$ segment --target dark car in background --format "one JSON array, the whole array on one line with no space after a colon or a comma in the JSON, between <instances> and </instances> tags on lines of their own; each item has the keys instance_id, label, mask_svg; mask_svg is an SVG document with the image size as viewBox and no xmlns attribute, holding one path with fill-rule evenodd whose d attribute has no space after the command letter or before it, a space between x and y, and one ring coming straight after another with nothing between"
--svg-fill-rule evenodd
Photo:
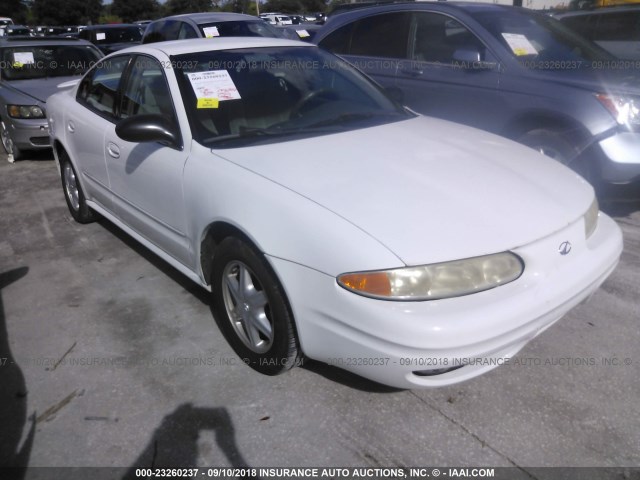
<instances>
[{"instance_id":1,"label":"dark car in background","mask_svg":"<svg viewBox=\"0 0 640 480\"><path fill-rule=\"evenodd\" d=\"M223 13L194 13L171 16L156 20L147 25L142 41L143 44L165 41L198 38L235 37L256 37L287 38L289 37L258 17L248 15L222 12Z\"/></svg>"},{"instance_id":2,"label":"dark car in background","mask_svg":"<svg viewBox=\"0 0 640 480\"><path fill-rule=\"evenodd\" d=\"M7 153L9 162L19 159L24 151L50 148L46 110L46 98L60 90L60 85L78 79L104 55L90 42L67 38L9 37L0 39L0 134L3 146Z\"/></svg>"},{"instance_id":3,"label":"dark car in background","mask_svg":"<svg viewBox=\"0 0 640 480\"><path fill-rule=\"evenodd\" d=\"M97 25L87 26L78 33L79 38L89 41L98 47L105 55L119 50L125 48L136 45L141 43L144 27L136 24L115 24L111 25Z\"/></svg>"},{"instance_id":4,"label":"dark car in background","mask_svg":"<svg viewBox=\"0 0 640 480\"><path fill-rule=\"evenodd\" d=\"M578 33L593 41L619 58L631 60L640 60L640 5L603 8L587 11L568 12L554 15L561 22Z\"/></svg>"},{"instance_id":5,"label":"dark car in background","mask_svg":"<svg viewBox=\"0 0 640 480\"><path fill-rule=\"evenodd\" d=\"M0 37L17 36L31 36L31 32L29 28L25 26L19 25L7 25L5 26L0 26Z\"/></svg>"},{"instance_id":6,"label":"dark car in background","mask_svg":"<svg viewBox=\"0 0 640 480\"><path fill-rule=\"evenodd\" d=\"M634 184L640 179L640 77L637 71L616 69L616 58L595 44L575 33L551 17L520 8L474 3L417 2L363 8L335 15L316 35L314 43L347 59L384 86L402 90L405 104L418 112L481 128L521 142L572 167L598 186L605 184Z\"/></svg>"}]
</instances>

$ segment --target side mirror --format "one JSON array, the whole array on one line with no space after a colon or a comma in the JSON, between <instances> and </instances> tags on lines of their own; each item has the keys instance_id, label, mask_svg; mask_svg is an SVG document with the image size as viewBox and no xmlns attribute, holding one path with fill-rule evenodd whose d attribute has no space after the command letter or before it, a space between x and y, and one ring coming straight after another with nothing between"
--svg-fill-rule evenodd
<instances>
[{"instance_id":1,"label":"side mirror","mask_svg":"<svg viewBox=\"0 0 640 480\"><path fill-rule=\"evenodd\" d=\"M168 146L174 147L178 147L180 135L177 127L174 122L168 120L165 116L157 114L147 114L129 117L117 123L115 130L118 137L126 141L139 143L144 142L159 142Z\"/></svg>"},{"instance_id":2,"label":"side mirror","mask_svg":"<svg viewBox=\"0 0 640 480\"><path fill-rule=\"evenodd\" d=\"M476 47L467 47L465 48L456 49L453 54L453 65L468 70L485 70L492 69L497 65L492 62L481 61L481 52Z\"/></svg>"}]
</instances>

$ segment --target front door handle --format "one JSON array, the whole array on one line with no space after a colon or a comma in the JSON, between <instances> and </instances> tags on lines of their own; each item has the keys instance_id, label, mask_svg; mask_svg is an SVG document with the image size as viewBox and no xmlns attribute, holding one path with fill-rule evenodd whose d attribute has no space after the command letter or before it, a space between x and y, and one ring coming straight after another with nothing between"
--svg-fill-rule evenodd
<instances>
[{"instance_id":1,"label":"front door handle","mask_svg":"<svg viewBox=\"0 0 640 480\"><path fill-rule=\"evenodd\" d=\"M111 142L109 142L107 146L107 150L110 156L114 158L119 158L120 156L120 151L119 147L115 144Z\"/></svg>"},{"instance_id":2,"label":"front door handle","mask_svg":"<svg viewBox=\"0 0 640 480\"><path fill-rule=\"evenodd\" d=\"M405 75L416 77L421 75L425 72L421 69L404 69L399 71Z\"/></svg>"}]
</instances>

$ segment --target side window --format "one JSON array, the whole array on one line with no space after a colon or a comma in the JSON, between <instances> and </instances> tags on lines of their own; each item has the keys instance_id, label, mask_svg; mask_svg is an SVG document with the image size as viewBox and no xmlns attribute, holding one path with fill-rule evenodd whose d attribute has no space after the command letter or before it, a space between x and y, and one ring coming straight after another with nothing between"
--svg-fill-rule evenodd
<instances>
[{"instance_id":1,"label":"side window","mask_svg":"<svg viewBox=\"0 0 640 480\"><path fill-rule=\"evenodd\" d=\"M625 41L638 40L640 37L640 14L633 12L620 12L618 13L611 13L599 15L600 16L594 36L594 41Z\"/></svg>"},{"instance_id":2,"label":"side window","mask_svg":"<svg viewBox=\"0 0 640 480\"><path fill-rule=\"evenodd\" d=\"M152 23L148 25L147 29L144 34L142 43L153 43L162 41L166 40L163 31L166 21L158 21Z\"/></svg>"},{"instance_id":3,"label":"side window","mask_svg":"<svg viewBox=\"0 0 640 480\"><path fill-rule=\"evenodd\" d=\"M186 39L199 38L197 33L193 27L188 24L184 22L181 22L180 31L179 29L178 39Z\"/></svg>"},{"instance_id":4,"label":"side window","mask_svg":"<svg viewBox=\"0 0 640 480\"><path fill-rule=\"evenodd\" d=\"M479 51L481 60L486 60L486 49L483 43L463 25L453 18L441 14L424 12L419 12L415 14L411 33L410 58L414 60L426 62L436 62L446 64L452 64L455 51L462 49Z\"/></svg>"},{"instance_id":5,"label":"side window","mask_svg":"<svg viewBox=\"0 0 640 480\"><path fill-rule=\"evenodd\" d=\"M119 57L111 58L100 63L83 79L79 87L77 95L77 100L108 119L115 119L116 111L115 112L117 92L123 72L126 68L130 58L128 55Z\"/></svg>"},{"instance_id":6,"label":"side window","mask_svg":"<svg viewBox=\"0 0 640 480\"><path fill-rule=\"evenodd\" d=\"M136 56L123 89L120 111L120 117L125 118L137 115L150 114L160 114L175 120L175 116L169 88L162 68L157 60L145 56Z\"/></svg>"},{"instance_id":7,"label":"side window","mask_svg":"<svg viewBox=\"0 0 640 480\"><path fill-rule=\"evenodd\" d=\"M355 22L342 26L318 43L320 47L330 52L337 54L348 54L350 49L351 44L352 32L355 25Z\"/></svg>"},{"instance_id":8,"label":"side window","mask_svg":"<svg viewBox=\"0 0 640 480\"><path fill-rule=\"evenodd\" d=\"M572 16L561 19L562 23L575 32L588 38L593 40L593 26L597 23L598 15L575 15L577 16Z\"/></svg>"},{"instance_id":9,"label":"side window","mask_svg":"<svg viewBox=\"0 0 640 480\"><path fill-rule=\"evenodd\" d=\"M365 18L358 21L355 26L351 38L351 45L348 53L352 55L374 56L378 57L405 58L407 54L407 44L410 15L408 12L395 13L378 15Z\"/></svg>"}]
</instances>

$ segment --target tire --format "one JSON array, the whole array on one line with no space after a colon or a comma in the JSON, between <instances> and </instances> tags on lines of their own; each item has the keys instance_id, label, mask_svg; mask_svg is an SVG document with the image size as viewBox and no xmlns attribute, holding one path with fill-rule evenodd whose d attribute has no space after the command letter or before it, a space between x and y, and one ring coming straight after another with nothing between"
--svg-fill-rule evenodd
<instances>
[{"instance_id":1,"label":"tire","mask_svg":"<svg viewBox=\"0 0 640 480\"><path fill-rule=\"evenodd\" d=\"M61 176L63 191L68 208L75 221L82 224L90 223L96 220L96 214L88 207L84 193L78 180L76 172L66 152L62 152L60 155Z\"/></svg>"},{"instance_id":2,"label":"tire","mask_svg":"<svg viewBox=\"0 0 640 480\"><path fill-rule=\"evenodd\" d=\"M567 166L571 166L577 154L576 150L561 136L548 130L539 129L530 131L518 139L518 142L530 147L539 152Z\"/></svg>"},{"instance_id":3,"label":"tire","mask_svg":"<svg viewBox=\"0 0 640 480\"><path fill-rule=\"evenodd\" d=\"M4 121L0 121L0 135L3 146L7 154L9 163L13 163L15 160L19 160L23 157L23 153L14 143L10 133L6 126Z\"/></svg>"},{"instance_id":4,"label":"tire","mask_svg":"<svg viewBox=\"0 0 640 480\"><path fill-rule=\"evenodd\" d=\"M282 287L275 274L261 253L240 239L233 237L226 237L215 250L211 272L212 302L212 312L221 331L230 345L245 363L255 370L266 375L275 375L283 373L299 363L299 351L293 316Z\"/></svg>"},{"instance_id":5,"label":"tire","mask_svg":"<svg viewBox=\"0 0 640 480\"><path fill-rule=\"evenodd\" d=\"M580 175L592 185L599 197L602 194L603 188L600 170L595 158L587 154L577 158L577 154L576 149L569 144L564 138L559 135L547 130L534 130L529 132L520 138L519 142L524 144L552 158L569 167Z\"/></svg>"}]
</instances>

